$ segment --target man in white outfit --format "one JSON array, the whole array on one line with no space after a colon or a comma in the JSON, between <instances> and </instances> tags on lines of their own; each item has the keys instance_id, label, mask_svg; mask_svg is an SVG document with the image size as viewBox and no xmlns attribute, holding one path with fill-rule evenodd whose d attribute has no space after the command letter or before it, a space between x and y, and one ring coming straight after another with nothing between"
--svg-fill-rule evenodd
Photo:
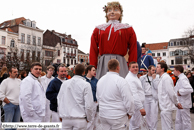
<instances>
[{"instance_id":1,"label":"man in white outfit","mask_svg":"<svg viewBox=\"0 0 194 130\"><path fill-rule=\"evenodd\" d=\"M93 107L93 97L91 87L90 85L82 75L85 71L85 66L81 64L77 64L75 68L75 75L70 79L63 82L63 84L62 84L59 92L57 98L58 105L59 115L62 119L62 129L65 130L86 130L88 121L91 121L92 117Z\"/></svg>"},{"instance_id":2,"label":"man in white outfit","mask_svg":"<svg viewBox=\"0 0 194 130\"><path fill-rule=\"evenodd\" d=\"M142 120L142 116L145 116L146 114L146 112L143 106L145 98L144 90L143 90L141 82L138 78L137 75L139 70L137 62L130 62L129 67L129 72L125 78L125 79L128 83L130 86L131 91L132 91L135 107L135 111L131 119L129 126L129 130L140 130L141 120Z\"/></svg>"},{"instance_id":3,"label":"man in white outfit","mask_svg":"<svg viewBox=\"0 0 194 130\"><path fill-rule=\"evenodd\" d=\"M174 68L174 75L179 77L179 78L176 84L175 88L175 92L176 92L178 97L178 101L182 104L183 108L184 109L177 109L176 115L175 128L177 130L192 130L191 122L190 111L191 105L192 107L191 100L191 93L193 92L193 88L192 88L188 79L184 74L183 72L184 70L183 66L179 65L176 65Z\"/></svg>"},{"instance_id":4,"label":"man in white outfit","mask_svg":"<svg viewBox=\"0 0 194 130\"><path fill-rule=\"evenodd\" d=\"M140 77L140 82L141 80L142 85L145 95L145 99L144 106L146 113L146 120L148 124L149 129L151 130L155 130L157 129L158 113L158 96L157 89L158 85L159 77L155 78L156 74L155 73L156 68L152 65L148 67L148 74L144 75ZM155 79L152 78L154 77Z\"/></svg>"},{"instance_id":5,"label":"man in white outfit","mask_svg":"<svg viewBox=\"0 0 194 130\"><path fill-rule=\"evenodd\" d=\"M103 130L126 130L128 127L128 121L131 117L134 111L134 103L132 93L130 89L130 85L125 81L125 79L120 76L119 77L120 66L118 60L114 59L111 59L108 63L108 67L109 71L104 76L100 78L97 84L97 94L96 92L97 99L99 103L99 115Z\"/></svg>"},{"instance_id":6,"label":"man in white outfit","mask_svg":"<svg viewBox=\"0 0 194 130\"><path fill-rule=\"evenodd\" d=\"M160 78L158 85L158 95L159 105L161 112L161 118L162 130L173 130L173 126L172 113L176 108L174 107L176 106L180 109L182 109L182 105L179 103L176 95L173 89L173 81L171 77L166 73L167 71L167 64L162 62L159 62L157 66L156 73L159 74Z\"/></svg>"},{"instance_id":7,"label":"man in white outfit","mask_svg":"<svg viewBox=\"0 0 194 130\"><path fill-rule=\"evenodd\" d=\"M9 70L9 77L3 80L0 86L0 100L4 101L3 102L4 108L3 106L4 112L4 122L19 122L20 120L20 113L19 102L20 86L21 80L17 78L18 75L18 71L16 67L11 67ZM5 129L8 130L17 130L15 129Z\"/></svg>"},{"instance_id":8,"label":"man in white outfit","mask_svg":"<svg viewBox=\"0 0 194 130\"><path fill-rule=\"evenodd\" d=\"M45 94L46 96L46 91L49 83L51 83L49 82L55 78L52 76L54 71L54 67L51 65L50 64L47 68L47 74L46 75L41 77L41 84L43 85ZM50 109L50 102L47 98L46 101L45 116L43 122L50 122L51 117L52 113L52 111Z\"/></svg>"},{"instance_id":9,"label":"man in white outfit","mask_svg":"<svg viewBox=\"0 0 194 130\"><path fill-rule=\"evenodd\" d=\"M29 72L28 76L22 80L20 87L19 106L20 104L21 115L23 119L24 122L42 122L43 119L45 115L45 104L46 99L44 89L40 82L40 75L42 70L42 66L40 63L36 62L33 62L31 66L31 72Z\"/></svg>"}]
</instances>

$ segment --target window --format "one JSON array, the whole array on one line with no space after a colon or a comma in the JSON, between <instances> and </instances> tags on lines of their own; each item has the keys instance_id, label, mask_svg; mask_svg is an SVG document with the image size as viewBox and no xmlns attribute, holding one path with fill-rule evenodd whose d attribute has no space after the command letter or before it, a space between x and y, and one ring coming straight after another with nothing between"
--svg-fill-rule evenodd
<instances>
[{"instance_id":1,"label":"window","mask_svg":"<svg viewBox=\"0 0 194 130\"><path fill-rule=\"evenodd\" d=\"M63 61L64 65L66 62L66 58L64 56Z\"/></svg>"},{"instance_id":2,"label":"window","mask_svg":"<svg viewBox=\"0 0 194 130\"><path fill-rule=\"evenodd\" d=\"M174 43L174 46L176 46L176 40Z\"/></svg>"},{"instance_id":3,"label":"window","mask_svg":"<svg viewBox=\"0 0 194 130\"><path fill-rule=\"evenodd\" d=\"M52 62L51 60L45 60L45 66L49 66Z\"/></svg>"},{"instance_id":4,"label":"window","mask_svg":"<svg viewBox=\"0 0 194 130\"><path fill-rule=\"evenodd\" d=\"M180 43L181 47L183 44L183 42L181 40Z\"/></svg>"},{"instance_id":5,"label":"window","mask_svg":"<svg viewBox=\"0 0 194 130\"><path fill-rule=\"evenodd\" d=\"M155 53L152 53L152 56L155 57Z\"/></svg>"},{"instance_id":6,"label":"window","mask_svg":"<svg viewBox=\"0 0 194 130\"><path fill-rule=\"evenodd\" d=\"M163 49L166 49L166 46L163 46Z\"/></svg>"},{"instance_id":7,"label":"window","mask_svg":"<svg viewBox=\"0 0 194 130\"><path fill-rule=\"evenodd\" d=\"M26 53L26 59L28 60L30 57L30 50L27 50Z\"/></svg>"},{"instance_id":8,"label":"window","mask_svg":"<svg viewBox=\"0 0 194 130\"><path fill-rule=\"evenodd\" d=\"M2 45L5 45L6 37L4 36L2 36Z\"/></svg>"},{"instance_id":9,"label":"window","mask_svg":"<svg viewBox=\"0 0 194 130\"><path fill-rule=\"evenodd\" d=\"M76 49L74 49L74 53L76 56Z\"/></svg>"},{"instance_id":10,"label":"window","mask_svg":"<svg viewBox=\"0 0 194 130\"><path fill-rule=\"evenodd\" d=\"M58 50L58 56L60 56L60 50Z\"/></svg>"},{"instance_id":11,"label":"window","mask_svg":"<svg viewBox=\"0 0 194 130\"><path fill-rule=\"evenodd\" d=\"M182 64L182 56L178 56L176 57L175 58L175 64Z\"/></svg>"},{"instance_id":12,"label":"window","mask_svg":"<svg viewBox=\"0 0 194 130\"><path fill-rule=\"evenodd\" d=\"M66 47L63 48L63 53L66 53Z\"/></svg>"},{"instance_id":13,"label":"window","mask_svg":"<svg viewBox=\"0 0 194 130\"><path fill-rule=\"evenodd\" d=\"M35 53L35 51L32 51L32 61L33 61L37 60L34 58L36 58Z\"/></svg>"},{"instance_id":14,"label":"window","mask_svg":"<svg viewBox=\"0 0 194 130\"><path fill-rule=\"evenodd\" d=\"M69 53L69 48L67 46L67 53Z\"/></svg>"},{"instance_id":15,"label":"window","mask_svg":"<svg viewBox=\"0 0 194 130\"><path fill-rule=\"evenodd\" d=\"M73 57L71 60L71 65L73 65Z\"/></svg>"},{"instance_id":16,"label":"window","mask_svg":"<svg viewBox=\"0 0 194 130\"><path fill-rule=\"evenodd\" d=\"M171 65L174 65L174 60L171 60Z\"/></svg>"},{"instance_id":17,"label":"window","mask_svg":"<svg viewBox=\"0 0 194 130\"><path fill-rule=\"evenodd\" d=\"M179 46L179 40L177 43L177 46Z\"/></svg>"},{"instance_id":18,"label":"window","mask_svg":"<svg viewBox=\"0 0 194 130\"><path fill-rule=\"evenodd\" d=\"M36 36L33 36L33 45L36 45Z\"/></svg>"},{"instance_id":19,"label":"window","mask_svg":"<svg viewBox=\"0 0 194 130\"><path fill-rule=\"evenodd\" d=\"M71 54L73 54L73 48L71 48Z\"/></svg>"},{"instance_id":20,"label":"window","mask_svg":"<svg viewBox=\"0 0 194 130\"><path fill-rule=\"evenodd\" d=\"M14 47L15 43L15 42L12 38L10 45L10 47Z\"/></svg>"},{"instance_id":21,"label":"window","mask_svg":"<svg viewBox=\"0 0 194 130\"><path fill-rule=\"evenodd\" d=\"M57 63L61 63L61 60L59 59L57 59Z\"/></svg>"},{"instance_id":22,"label":"window","mask_svg":"<svg viewBox=\"0 0 194 130\"><path fill-rule=\"evenodd\" d=\"M24 49L21 49L21 61L24 61Z\"/></svg>"},{"instance_id":23,"label":"window","mask_svg":"<svg viewBox=\"0 0 194 130\"><path fill-rule=\"evenodd\" d=\"M53 52L51 51L45 51L45 56L53 57L51 56L53 56Z\"/></svg>"},{"instance_id":24,"label":"window","mask_svg":"<svg viewBox=\"0 0 194 130\"><path fill-rule=\"evenodd\" d=\"M25 34L22 33L21 36L21 42L24 43L25 43Z\"/></svg>"},{"instance_id":25,"label":"window","mask_svg":"<svg viewBox=\"0 0 194 130\"><path fill-rule=\"evenodd\" d=\"M173 42L171 42L171 46L173 46Z\"/></svg>"},{"instance_id":26,"label":"window","mask_svg":"<svg viewBox=\"0 0 194 130\"><path fill-rule=\"evenodd\" d=\"M28 35L27 36L27 44L30 44L30 37L32 36Z\"/></svg>"},{"instance_id":27,"label":"window","mask_svg":"<svg viewBox=\"0 0 194 130\"><path fill-rule=\"evenodd\" d=\"M31 27L31 23L29 22L27 22L27 26L30 27Z\"/></svg>"},{"instance_id":28,"label":"window","mask_svg":"<svg viewBox=\"0 0 194 130\"><path fill-rule=\"evenodd\" d=\"M41 43L41 37L38 37L38 44L40 47Z\"/></svg>"},{"instance_id":29,"label":"window","mask_svg":"<svg viewBox=\"0 0 194 130\"><path fill-rule=\"evenodd\" d=\"M38 51L37 54L37 61L40 61L40 55L41 57L40 52L41 51Z\"/></svg>"},{"instance_id":30,"label":"window","mask_svg":"<svg viewBox=\"0 0 194 130\"><path fill-rule=\"evenodd\" d=\"M69 64L69 58L67 58L67 64Z\"/></svg>"},{"instance_id":31,"label":"window","mask_svg":"<svg viewBox=\"0 0 194 130\"><path fill-rule=\"evenodd\" d=\"M157 53L157 56L160 56L160 53Z\"/></svg>"},{"instance_id":32,"label":"window","mask_svg":"<svg viewBox=\"0 0 194 130\"><path fill-rule=\"evenodd\" d=\"M187 64L187 59L184 59L184 64Z\"/></svg>"},{"instance_id":33,"label":"window","mask_svg":"<svg viewBox=\"0 0 194 130\"><path fill-rule=\"evenodd\" d=\"M35 28L36 28L36 24L34 23L32 23L32 27Z\"/></svg>"},{"instance_id":34,"label":"window","mask_svg":"<svg viewBox=\"0 0 194 130\"><path fill-rule=\"evenodd\" d=\"M163 52L163 56L166 56L166 52Z\"/></svg>"}]
</instances>

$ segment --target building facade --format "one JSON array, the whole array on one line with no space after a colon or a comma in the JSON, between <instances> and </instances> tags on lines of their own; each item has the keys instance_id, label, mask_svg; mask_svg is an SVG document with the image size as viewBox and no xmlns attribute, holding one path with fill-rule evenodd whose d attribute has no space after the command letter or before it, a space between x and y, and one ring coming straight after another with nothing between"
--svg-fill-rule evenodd
<instances>
[{"instance_id":1,"label":"building facade","mask_svg":"<svg viewBox=\"0 0 194 130\"><path fill-rule=\"evenodd\" d=\"M173 70L175 65L183 65L184 69L190 69L194 67L192 63L191 62L191 58L189 57L190 53L192 56L194 53L193 54L194 44L194 37L191 36L187 38L183 38L171 39L169 42L169 65L172 70Z\"/></svg>"},{"instance_id":2,"label":"building facade","mask_svg":"<svg viewBox=\"0 0 194 130\"><path fill-rule=\"evenodd\" d=\"M83 65L89 64L89 54L87 52L87 54L82 51L78 49L78 63L80 63L85 64Z\"/></svg>"},{"instance_id":3,"label":"building facade","mask_svg":"<svg viewBox=\"0 0 194 130\"><path fill-rule=\"evenodd\" d=\"M21 58L21 62L25 60L31 59L33 61L41 61L42 53L41 54L43 39L43 30L42 30L37 27L36 26L36 22L29 19L26 19L23 17L19 18L18 18L6 21L0 24L0 29L6 30L7 32L7 46L6 44L7 50L7 55L12 50L16 51L17 50Z\"/></svg>"},{"instance_id":4,"label":"building facade","mask_svg":"<svg viewBox=\"0 0 194 130\"><path fill-rule=\"evenodd\" d=\"M168 42L164 42L162 43L150 43L145 45L146 49L147 50L151 50L152 52L152 56L154 59L159 58L161 59L159 60L164 60L167 64L168 66L169 61L169 57L168 46Z\"/></svg>"},{"instance_id":5,"label":"building facade","mask_svg":"<svg viewBox=\"0 0 194 130\"><path fill-rule=\"evenodd\" d=\"M71 68L75 66L77 62L78 46L77 41L70 36L72 35L68 35L56 32L53 30L46 30L44 34L43 35L43 47L44 53L46 57L45 61L45 65L49 65L53 60L53 63L63 63L70 67Z\"/></svg>"}]
</instances>

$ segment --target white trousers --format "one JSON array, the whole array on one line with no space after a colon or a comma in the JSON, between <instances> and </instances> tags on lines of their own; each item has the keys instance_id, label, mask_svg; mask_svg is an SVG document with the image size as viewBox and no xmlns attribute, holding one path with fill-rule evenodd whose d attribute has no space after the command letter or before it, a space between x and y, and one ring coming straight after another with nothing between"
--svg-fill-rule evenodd
<instances>
[{"instance_id":1,"label":"white trousers","mask_svg":"<svg viewBox=\"0 0 194 130\"><path fill-rule=\"evenodd\" d=\"M40 116L35 113L34 112L33 116L22 115L23 122L42 122L44 117L42 117ZM31 128L28 130L42 130L40 129L31 129Z\"/></svg>"},{"instance_id":2,"label":"white trousers","mask_svg":"<svg viewBox=\"0 0 194 130\"><path fill-rule=\"evenodd\" d=\"M158 115L158 101L157 101L152 97L154 96L145 96L144 107L144 108L146 112L146 117L145 115L147 123L150 130L155 130L157 129Z\"/></svg>"},{"instance_id":3,"label":"white trousers","mask_svg":"<svg viewBox=\"0 0 194 130\"><path fill-rule=\"evenodd\" d=\"M140 130L142 116L139 110L135 110L134 113L131 118L129 125L129 130Z\"/></svg>"},{"instance_id":4,"label":"white trousers","mask_svg":"<svg viewBox=\"0 0 194 130\"><path fill-rule=\"evenodd\" d=\"M175 128L177 130L192 130L191 121L190 112L190 108L185 108L183 109L177 109L176 115Z\"/></svg>"},{"instance_id":5,"label":"white trousers","mask_svg":"<svg viewBox=\"0 0 194 130\"><path fill-rule=\"evenodd\" d=\"M46 103L45 112L45 116L43 120L43 122L50 122L51 118L52 112L50 109L50 102L47 98Z\"/></svg>"},{"instance_id":6,"label":"white trousers","mask_svg":"<svg viewBox=\"0 0 194 130\"><path fill-rule=\"evenodd\" d=\"M52 122L62 122L60 120L59 113L54 111L52 111Z\"/></svg>"},{"instance_id":7,"label":"white trousers","mask_svg":"<svg viewBox=\"0 0 194 130\"><path fill-rule=\"evenodd\" d=\"M100 118L101 123L102 125L102 129L105 130L128 130L129 121L128 120L128 116L127 115L123 117L118 119L109 119L101 117Z\"/></svg>"},{"instance_id":8,"label":"white trousers","mask_svg":"<svg viewBox=\"0 0 194 130\"><path fill-rule=\"evenodd\" d=\"M62 130L86 130L87 126L87 122L85 118L81 119L74 119L70 118L72 119L67 118L63 118L62 121Z\"/></svg>"},{"instance_id":9,"label":"white trousers","mask_svg":"<svg viewBox=\"0 0 194 130\"><path fill-rule=\"evenodd\" d=\"M92 116L92 120L91 121L87 123L87 130L94 130L95 126L96 119L97 119L96 115L97 113L96 112L98 103L94 102L93 105L93 109L92 107L93 111Z\"/></svg>"},{"instance_id":10,"label":"white trousers","mask_svg":"<svg viewBox=\"0 0 194 130\"><path fill-rule=\"evenodd\" d=\"M161 111L161 118L162 130L173 130L173 122L172 115L173 111Z\"/></svg>"}]
</instances>

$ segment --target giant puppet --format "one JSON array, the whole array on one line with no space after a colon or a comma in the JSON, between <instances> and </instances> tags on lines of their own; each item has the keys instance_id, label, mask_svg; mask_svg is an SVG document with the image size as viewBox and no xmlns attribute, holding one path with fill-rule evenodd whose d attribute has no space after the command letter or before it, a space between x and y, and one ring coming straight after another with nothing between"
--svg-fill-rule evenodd
<instances>
[{"instance_id":1,"label":"giant puppet","mask_svg":"<svg viewBox=\"0 0 194 130\"><path fill-rule=\"evenodd\" d=\"M136 61L137 63L137 42L136 35L133 29L130 25L121 23L123 14L123 10L122 7L119 2L109 2L104 8L104 10L106 14L106 21L107 23L97 26L94 30L91 39L90 54L89 59L90 57L90 64L95 66L96 68L97 66L97 73L96 78L98 79L104 75L108 70L108 61L111 59L116 59L119 61L120 65L120 76L124 77L127 75L128 71L128 67L127 62L129 63L132 61ZM127 53L127 51L129 56L128 61L126 61L124 57Z\"/></svg>"}]
</instances>

